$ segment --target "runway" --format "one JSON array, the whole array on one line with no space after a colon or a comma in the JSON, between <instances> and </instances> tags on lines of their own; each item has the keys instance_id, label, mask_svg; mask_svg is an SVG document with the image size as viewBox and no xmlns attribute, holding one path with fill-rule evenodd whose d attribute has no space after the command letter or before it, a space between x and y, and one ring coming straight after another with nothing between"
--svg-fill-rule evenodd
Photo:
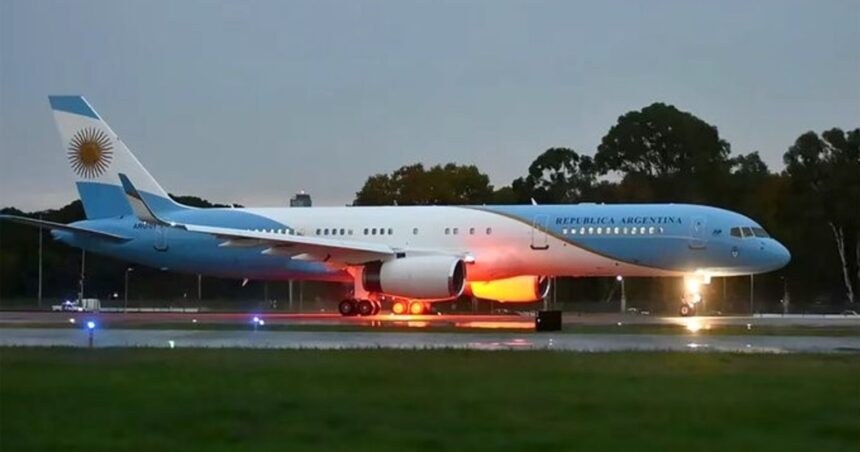
<instances>
[{"instance_id":1,"label":"runway","mask_svg":"<svg viewBox=\"0 0 860 452\"><path fill-rule=\"evenodd\" d=\"M570 334L466 333L328 332L229 330L193 330L97 329L93 337L95 347L216 348L317 349L323 350L344 349L450 349L489 350L548 350L590 352L619 351L675 351L698 352L772 353L826 353L849 352L860 353L860 337L758 336L721 336L634 334ZM3 328L0 337L0 346L55 346L88 347L88 332L81 328Z\"/></svg>"},{"instance_id":2,"label":"runway","mask_svg":"<svg viewBox=\"0 0 860 452\"><path fill-rule=\"evenodd\" d=\"M513 314L501 315L452 314L412 316L384 314L367 317L345 317L330 313L233 312L118 312L83 313L69 312L20 311L2 311L0 315L0 325L9 326L29 324L39 326L66 324L72 319L79 323L87 319L94 319L106 327L134 327L150 325L169 325L177 327L184 324L247 325L254 316L262 318L270 325L343 325L372 328L381 326L415 328L426 328L441 327L463 329L499 329L530 330L534 328L534 316ZM724 326L760 327L817 327L860 328L860 317L836 316L761 315L757 316L708 316L692 317L650 316L623 314L582 314L567 312L562 316L565 326L664 325L686 327L694 324L702 328L718 328Z\"/></svg>"}]
</instances>

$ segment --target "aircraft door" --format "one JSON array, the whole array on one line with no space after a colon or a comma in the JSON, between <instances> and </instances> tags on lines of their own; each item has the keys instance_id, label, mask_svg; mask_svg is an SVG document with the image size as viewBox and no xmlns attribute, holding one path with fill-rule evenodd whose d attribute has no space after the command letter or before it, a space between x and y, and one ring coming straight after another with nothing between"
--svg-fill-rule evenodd
<instances>
[{"instance_id":1,"label":"aircraft door","mask_svg":"<svg viewBox=\"0 0 860 452\"><path fill-rule=\"evenodd\" d=\"M690 238L689 247L693 249L701 249L706 248L707 243L707 239L705 231L706 225L706 221L704 217L692 217L690 225Z\"/></svg>"},{"instance_id":2,"label":"aircraft door","mask_svg":"<svg viewBox=\"0 0 860 452\"><path fill-rule=\"evenodd\" d=\"M531 248L535 250L544 250L548 249L548 236L547 234L549 218L547 215L537 215L534 220L531 235Z\"/></svg>"},{"instance_id":3,"label":"aircraft door","mask_svg":"<svg viewBox=\"0 0 860 452\"><path fill-rule=\"evenodd\" d=\"M154 249L160 252L164 252L168 250L167 233L167 228L160 226L155 226L155 238Z\"/></svg>"}]
</instances>

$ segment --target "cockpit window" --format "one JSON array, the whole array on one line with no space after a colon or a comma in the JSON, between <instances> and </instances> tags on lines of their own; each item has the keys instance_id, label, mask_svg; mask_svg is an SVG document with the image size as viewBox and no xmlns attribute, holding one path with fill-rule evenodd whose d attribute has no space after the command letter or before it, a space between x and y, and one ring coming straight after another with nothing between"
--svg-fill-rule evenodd
<instances>
[{"instance_id":1,"label":"cockpit window","mask_svg":"<svg viewBox=\"0 0 860 452\"><path fill-rule=\"evenodd\" d=\"M761 228L755 227L757 228L752 228L755 237L765 238L769 238L769 234L762 228Z\"/></svg>"},{"instance_id":2,"label":"cockpit window","mask_svg":"<svg viewBox=\"0 0 860 452\"><path fill-rule=\"evenodd\" d=\"M734 227L730 229L730 235L734 237L741 238L750 238L754 237L765 238L770 238L769 234L762 228L758 227Z\"/></svg>"}]
</instances>

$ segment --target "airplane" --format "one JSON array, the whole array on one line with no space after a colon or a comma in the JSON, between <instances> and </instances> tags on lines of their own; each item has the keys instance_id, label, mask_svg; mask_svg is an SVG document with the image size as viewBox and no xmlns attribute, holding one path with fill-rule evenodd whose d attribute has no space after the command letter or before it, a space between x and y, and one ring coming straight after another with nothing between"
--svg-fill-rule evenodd
<instances>
[{"instance_id":1,"label":"airplane","mask_svg":"<svg viewBox=\"0 0 860 452\"><path fill-rule=\"evenodd\" d=\"M790 261L790 252L753 220L741 214L710 206L683 204L620 204L417 206L275 208L195 208L176 203L141 164L125 144L82 96L49 96L50 103L87 218L67 225L10 215L0 216L4 220L50 229L54 238L68 245L134 263L172 271L249 280L313 280L352 283L351 294L339 302L338 311L345 316L379 314L383 299L392 300L391 311L396 314L421 314L429 312L433 302L454 299L463 295L511 303L532 303L545 298L553 277L681 277L686 281L680 315L692 315L701 296L699 286L710 282L710 278L764 273L780 269Z\"/></svg>"}]
</instances>

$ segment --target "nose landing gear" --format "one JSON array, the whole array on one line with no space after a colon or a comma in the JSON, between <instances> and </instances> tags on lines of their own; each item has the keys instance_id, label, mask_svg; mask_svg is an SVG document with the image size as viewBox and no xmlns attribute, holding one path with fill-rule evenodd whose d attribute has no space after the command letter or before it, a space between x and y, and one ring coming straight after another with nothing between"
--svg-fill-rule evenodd
<instances>
[{"instance_id":1,"label":"nose landing gear","mask_svg":"<svg viewBox=\"0 0 860 452\"><path fill-rule=\"evenodd\" d=\"M679 312L680 316L684 317L688 317L694 315L695 315L695 306L690 304L684 303L683 303L680 308Z\"/></svg>"}]
</instances>

